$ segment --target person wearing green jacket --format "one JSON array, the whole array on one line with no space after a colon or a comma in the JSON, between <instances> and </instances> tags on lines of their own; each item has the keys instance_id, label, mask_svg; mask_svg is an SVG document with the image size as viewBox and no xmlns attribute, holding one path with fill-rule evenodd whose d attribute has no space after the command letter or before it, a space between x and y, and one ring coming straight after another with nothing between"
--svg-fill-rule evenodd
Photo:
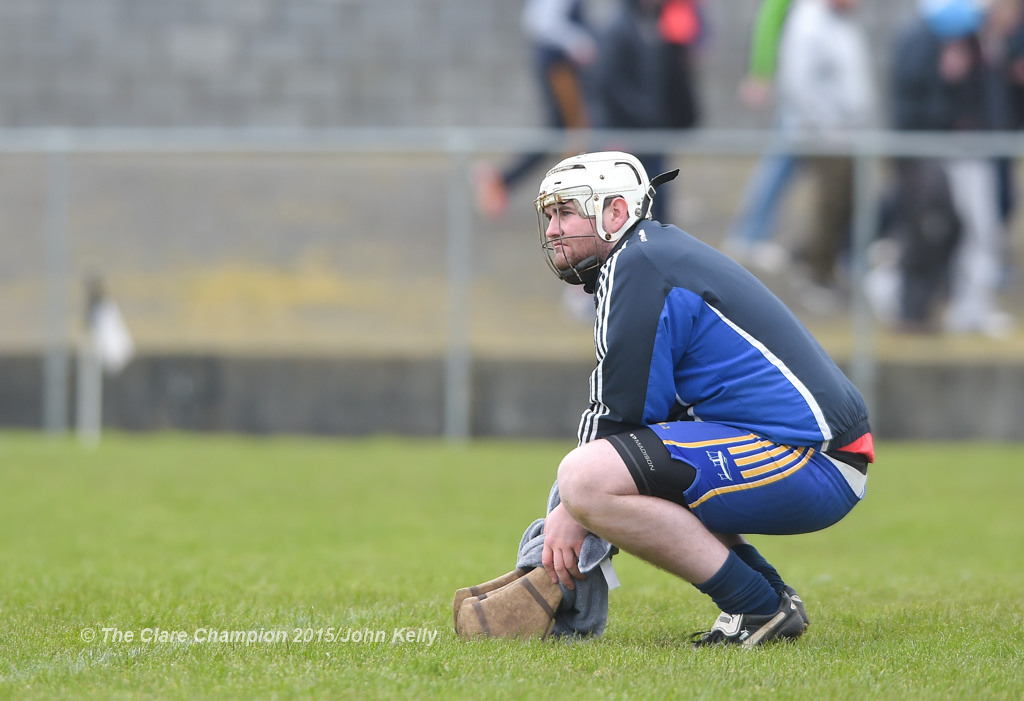
<instances>
[{"instance_id":1,"label":"person wearing green jacket","mask_svg":"<svg viewBox=\"0 0 1024 701\"><path fill-rule=\"evenodd\" d=\"M789 257L785 249L771 241L780 203L798 170L798 160L791 154L779 151L765 154L758 163L747 184L740 209L723 243L722 249L740 262L767 272L778 272L785 266ZM770 102L775 74L779 41L792 0L764 0L759 8L751 38L749 66L747 75L740 86L740 96L744 103L754 109L762 108Z\"/></svg>"}]
</instances>

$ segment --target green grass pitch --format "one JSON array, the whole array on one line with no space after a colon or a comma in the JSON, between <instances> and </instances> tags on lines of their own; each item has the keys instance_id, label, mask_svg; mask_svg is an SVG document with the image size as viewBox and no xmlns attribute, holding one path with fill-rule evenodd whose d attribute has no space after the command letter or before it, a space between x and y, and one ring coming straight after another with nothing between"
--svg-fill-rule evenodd
<instances>
[{"instance_id":1,"label":"green grass pitch","mask_svg":"<svg viewBox=\"0 0 1024 701\"><path fill-rule=\"evenodd\" d=\"M571 442L480 441L459 447L432 440L388 438L349 440L167 435L108 435L98 449L24 433L3 433L0 444L0 698L538 698L1021 699L1024 685L1024 445L883 443L869 479L867 499L845 520L827 531L802 536L752 539L806 600L813 624L799 642L750 650L689 648L688 633L709 627L717 611L697 590L625 554L614 560L623 586L611 593L610 623L603 639L583 643L494 641L459 642L451 629L453 591L512 569L521 532L542 510L558 461Z\"/></svg>"}]
</instances>

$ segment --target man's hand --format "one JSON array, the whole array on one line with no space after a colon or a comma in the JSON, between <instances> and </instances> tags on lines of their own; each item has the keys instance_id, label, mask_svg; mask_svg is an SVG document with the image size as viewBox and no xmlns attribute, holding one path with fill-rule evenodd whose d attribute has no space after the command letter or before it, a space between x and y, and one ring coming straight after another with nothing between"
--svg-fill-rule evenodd
<instances>
[{"instance_id":1,"label":"man's hand","mask_svg":"<svg viewBox=\"0 0 1024 701\"><path fill-rule=\"evenodd\" d=\"M769 105L772 100L773 86L771 80L754 76L747 76L740 84L738 92L741 101L748 107L752 109L760 109Z\"/></svg>"},{"instance_id":2,"label":"man's hand","mask_svg":"<svg viewBox=\"0 0 1024 701\"><path fill-rule=\"evenodd\" d=\"M965 41L959 40L945 43L940 54L939 71L940 75L947 83L959 83L964 80L971 68L974 60L969 47Z\"/></svg>"},{"instance_id":3,"label":"man's hand","mask_svg":"<svg viewBox=\"0 0 1024 701\"><path fill-rule=\"evenodd\" d=\"M562 504L560 504L546 516L544 528L545 539L542 557L542 563L554 582L559 582L568 589L574 589L574 579L587 579L579 570L578 560L582 545L588 531L569 516Z\"/></svg>"}]
</instances>

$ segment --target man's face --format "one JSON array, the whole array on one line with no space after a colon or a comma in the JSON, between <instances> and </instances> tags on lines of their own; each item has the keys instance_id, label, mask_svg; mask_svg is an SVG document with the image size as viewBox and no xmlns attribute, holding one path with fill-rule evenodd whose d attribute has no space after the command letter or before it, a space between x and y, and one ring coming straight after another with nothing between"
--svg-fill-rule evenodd
<instances>
[{"instance_id":1,"label":"man's face","mask_svg":"<svg viewBox=\"0 0 1024 701\"><path fill-rule=\"evenodd\" d=\"M579 264L587 258L600 255L603 248L598 240L594 218L580 215L574 200L550 205L543 210L547 221L547 227L545 231L546 247L550 250L549 257L557 269L566 270Z\"/></svg>"}]
</instances>

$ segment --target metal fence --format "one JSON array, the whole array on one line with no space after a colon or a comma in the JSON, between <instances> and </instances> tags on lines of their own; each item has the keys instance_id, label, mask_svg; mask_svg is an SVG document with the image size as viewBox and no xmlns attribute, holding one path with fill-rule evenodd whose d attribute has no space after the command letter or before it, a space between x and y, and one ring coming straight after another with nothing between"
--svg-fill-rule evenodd
<instances>
[{"instance_id":1,"label":"metal fence","mask_svg":"<svg viewBox=\"0 0 1024 701\"><path fill-rule=\"evenodd\" d=\"M75 344L68 330L74 327L73 305L75 272L71 266L69 232L73 193L83 185L73 166L83 160L99 158L144 158L152 162L189 155L205 159L233 158L288 159L332 158L385 160L389 169L397 172L428 160L427 175L400 186L356 181L337 196L351 198L345 211L358 213L356 225L369 237L388 227L389 215L402 208L431 206L424 216L413 215L406 228L433 227L443 232L443 270L438 273L444 281L443 350L445 361L444 435L453 441L468 438L470 421L471 306L481 263L474 251L481 241L479 217L474 213L467 176L475 160L483 155L500 158L523 151L564 152L608 147L637 152L660 152L677 159L750 159L776 150L802 155L850 155L855 161L855 208L851 265L850 350L850 374L871 407L875 400L877 356L875 342L877 327L859 283L867 269L866 251L875 234L877 202L886 159L903 156L940 157L1024 156L1024 139L1013 133L955 134L867 132L841 139L780 140L776 133L702 130L685 132L611 131L566 132L529 129L450 129L240 130L99 130L53 129L0 130L0 158L5 163L30 158L44 187L39 202L25 206L42 208L41 231L0 232L0 240L41 235L45 242L45 304L40 313L45 325L43 427L50 432L66 430L69 359ZM737 193L744 183L733 179L728 187ZM410 190L430 193L417 199ZM401 283L402 271L396 271L394 283ZM9 269L19 264L8 258Z\"/></svg>"}]
</instances>

